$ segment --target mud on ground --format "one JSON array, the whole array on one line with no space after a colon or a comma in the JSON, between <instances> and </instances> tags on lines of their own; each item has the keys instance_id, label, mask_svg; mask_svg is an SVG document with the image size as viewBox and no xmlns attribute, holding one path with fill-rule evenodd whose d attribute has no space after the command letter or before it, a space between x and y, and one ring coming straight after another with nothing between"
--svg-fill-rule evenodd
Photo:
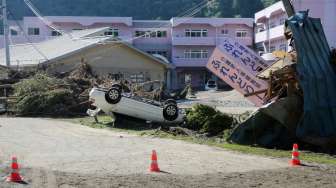
<instances>
[{"instance_id":1,"label":"mud on ground","mask_svg":"<svg viewBox=\"0 0 336 188\"><path fill-rule=\"evenodd\" d=\"M298 187L302 188L323 187L329 188L336 187L336 166L316 166L299 167L291 167L273 170L258 171L254 171L243 173L230 173L226 174L222 173L199 175L177 175L164 173L156 174L138 174L126 175L100 174L89 175L60 172L53 172L40 169L22 169L27 185L20 185L4 182L3 178L0 182L0 188L20 187L55 187L60 188L79 187L83 188L106 187L151 187L155 188L162 187L195 187L199 188L214 187L232 187L236 188L243 187L262 187L269 188ZM0 176L2 177L9 173L9 168L0 172Z\"/></svg>"}]
</instances>

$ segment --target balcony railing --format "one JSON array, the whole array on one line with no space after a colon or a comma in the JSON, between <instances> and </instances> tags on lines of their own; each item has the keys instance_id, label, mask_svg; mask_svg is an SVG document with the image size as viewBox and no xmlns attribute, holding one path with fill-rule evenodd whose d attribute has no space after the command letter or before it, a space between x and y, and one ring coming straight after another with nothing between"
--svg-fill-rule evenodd
<instances>
[{"instance_id":1,"label":"balcony railing","mask_svg":"<svg viewBox=\"0 0 336 188\"><path fill-rule=\"evenodd\" d=\"M216 45L216 38L214 37L173 37L172 40L173 45L205 45L212 46Z\"/></svg>"},{"instance_id":2,"label":"balcony railing","mask_svg":"<svg viewBox=\"0 0 336 188\"><path fill-rule=\"evenodd\" d=\"M277 38L284 37L284 25L280 25L278 26L277 26L273 28L270 29L270 38L272 39Z\"/></svg>"},{"instance_id":3,"label":"balcony railing","mask_svg":"<svg viewBox=\"0 0 336 188\"><path fill-rule=\"evenodd\" d=\"M275 27L269 30L270 34L269 39L273 39L280 38L284 36L284 25L280 25ZM255 41L256 43L263 42L268 40L268 35L267 37L268 33L267 35L268 30L267 30L260 32L256 33L255 37Z\"/></svg>"},{"instance_id":4,"label":"balcony railing","mask_svg":"<svg viewBox=\"0 0 336 188\"><path fill-rule=\"evenodd\" d=\"M252 37L235 37L234 39L240 43L248 46L252 45L253 39L252 41ZM218 45L224 42L224 40L228 37L217 37L217 44L215 45ZM229 37L231 37L230 35Z\"/></svg>"},{"instance_id":5,"label":"balcony railing","mask_svg":"<svg viewBox=\"0 0 336 188\"><path fill-rule=\"evenodd\" d=\"M174 59L173 57L173 62L176 67L205 67L208 61L208 58L192 59L181 58L175 57Z\"/></svg>"}]
</instances>

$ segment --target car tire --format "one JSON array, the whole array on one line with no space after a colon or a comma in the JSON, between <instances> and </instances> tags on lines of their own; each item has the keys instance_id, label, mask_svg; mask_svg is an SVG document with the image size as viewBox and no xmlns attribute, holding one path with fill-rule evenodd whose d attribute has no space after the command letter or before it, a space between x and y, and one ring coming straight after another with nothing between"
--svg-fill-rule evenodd
<instances>
[{"instance_id":1,"label":"car tire","mask_svg":"<svg viewBox=\"0 0 336 188\"><path fill-rule=\"evenodd\" d=\"M121 91L123 91L123 89L121 85L119 84L114 84L110 87L113 88L117 88Z\"/></svg>"},{"instance_id":2,"label":"car tire","mask_svg":"<svg viewBox=\"0 0 336 188\"><path fill-rule=\"evenodd\" d=\"M179 110L176 104L170 103L166 105L165 104L163 111L163 115L165 120L169 121L173 121L177 119L179 114Z\"/></svg>"},{"instance_id":3,"label":"car tire","mask_svg":"<svg viewBox=\"0 0 336 188\"><path fill-rule=\"evenodd\" d=\"M120 102L122 95L120 94L122 94L120 89L116 87L112 87L110 90L105 93L105 97L106 101L110 104L118 104L116 103Z\"/></svg>"},{"instance_id":4,"label":"car tire","mask_svg":"<svg viewBox=\"0 0 336 188\"><path fill-rule=\"evenodd\" d=\"M165 101L164 100L164 105L173 104L177 105L177 102L173 99L169 99Z\"/></svg>"}]
</instances>

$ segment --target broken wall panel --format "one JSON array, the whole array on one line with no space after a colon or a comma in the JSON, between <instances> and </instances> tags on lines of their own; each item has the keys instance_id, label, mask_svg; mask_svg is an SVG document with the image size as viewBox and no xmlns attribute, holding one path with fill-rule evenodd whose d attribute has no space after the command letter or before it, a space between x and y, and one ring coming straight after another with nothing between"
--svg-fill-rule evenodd
<instances>
[{"instance_id":1,"label":"broken wall panel","mask_svg":"<svg viewBox=\"0 0 336 188\"><path fill-rule=\"evenodd\" d=\"M308 11L303 11L288 19L286 23L287 30L291 31L297 53L297 62L296 69L299 83L303 91L304 103L303 116L297 128L296 133L299 138L304 141L315 145L324 146L336 146L336 96L336 73L330 61L331 57L330 49L320 19L308 17Z\"/></svg>"}]
</instances>

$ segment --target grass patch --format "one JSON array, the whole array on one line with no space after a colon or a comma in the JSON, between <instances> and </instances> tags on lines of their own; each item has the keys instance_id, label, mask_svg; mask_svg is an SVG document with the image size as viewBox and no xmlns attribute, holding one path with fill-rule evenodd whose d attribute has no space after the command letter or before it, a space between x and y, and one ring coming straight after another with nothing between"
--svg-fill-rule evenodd
<instances>
[{"instance_id":1,"label":"grass patch","mask_svg":"<svg viewBox=\"0 0 336 188\"><path fill-rule=\"evenodd\" d=\"M280 158L286 158L290 159L291 155L291 151L272 149L268 149L257 147L251 146L247 146L235 144L231 144L226 142L222 139L213 137L214 138L201 139L203 138L195 138L186 136L174 135L161 131L155 129L151 129L147 126L131 125L125 126L122 128L113 128L111 123L112 119L108 116L99 116L99 123L96 123L93 118L89 117L70 119L69 121L87 126L94 128L106 128L110 129L114 131L125 132L142 136L151 136L159 138L165 138L179 140L188 142L193 143L206 145L218 147L230 150L247 154L251 154L269 157ZM309 162L325 164L331 164L336 165L336 157L326 154L315 153L307 151L301 151L300 160L303 160L305 162Z\"/></svg>"}]
</instances>

